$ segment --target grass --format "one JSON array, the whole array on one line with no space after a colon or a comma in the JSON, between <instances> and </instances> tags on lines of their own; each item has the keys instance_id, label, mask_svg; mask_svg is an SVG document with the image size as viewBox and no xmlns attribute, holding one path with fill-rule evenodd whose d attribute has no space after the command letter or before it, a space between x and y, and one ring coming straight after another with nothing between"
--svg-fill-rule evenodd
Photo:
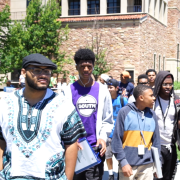
<instances>
[{"instance_id":1,"label":"grass","mask_svg":"<svg viewBox=\"0 0 180 180\"><path fill-rule=\"evenodd\" d=\"M174 84L174 90L178 90L179 89L180 91L180 82L175 81Z\"/></svg>"}]
</instances>

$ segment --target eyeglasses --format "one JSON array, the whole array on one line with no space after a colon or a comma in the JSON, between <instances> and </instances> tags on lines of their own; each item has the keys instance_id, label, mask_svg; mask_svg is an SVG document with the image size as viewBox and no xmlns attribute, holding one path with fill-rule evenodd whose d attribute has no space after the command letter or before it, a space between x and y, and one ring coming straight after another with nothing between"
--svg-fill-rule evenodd
<instances>
[{"instance_id":1,"label":"eyeglasses","mask_svg":"<svg viewBox=\"0 0 180 180\"><path fill-rule=\"evenodd\" d=\"M36 75L41 75L43 73L45 75L51 75L52 71L51 69L43 69L34 67L30 67L26 69L29 70L30 69L33 74Z\"/></svg>"},{"instance_id":2,"label":"eyeglasses","mask_svg":"<svg viewBox=\"0 0 180 180\"><path fill-rule=\"evenodd\" d=\"M168 86L173 87L173 83L163 83L162 85L163 87L167 87Z\"/></svg>"}]
</instances>

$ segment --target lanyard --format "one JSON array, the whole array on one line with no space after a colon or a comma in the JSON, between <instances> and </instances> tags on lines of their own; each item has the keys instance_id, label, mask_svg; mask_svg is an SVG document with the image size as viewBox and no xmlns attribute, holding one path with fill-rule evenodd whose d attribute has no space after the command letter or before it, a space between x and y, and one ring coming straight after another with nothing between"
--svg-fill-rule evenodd
<instances>
[{"instance_id":1,"label":"lanyard","mask_svg":"<svg viewBox=\"0 0 180 180\"><path fill-rule=\"evenodd\" d=\"M169 110L170 104L170 98L169 101L167 109L166 114L164 115L161 103L159 98L158 96L158 100L161 110L164 123L164 129L166 129L165 122L165 120L167 116Z\"/></svg>"},{"instance_id":2,"label":"lanyard","mask_svg":"<svg viewBox=\"0 0 180 180\"><path fill-rule=\"evenodd\" d=\"M141 129L139 120L138 113L137 114L138 121L140 132L141 135L145 145L146 145L145 139L143 133L145 125L145 117L144 119L144 123L143 132Z\"/></svg>"}]
</instances>

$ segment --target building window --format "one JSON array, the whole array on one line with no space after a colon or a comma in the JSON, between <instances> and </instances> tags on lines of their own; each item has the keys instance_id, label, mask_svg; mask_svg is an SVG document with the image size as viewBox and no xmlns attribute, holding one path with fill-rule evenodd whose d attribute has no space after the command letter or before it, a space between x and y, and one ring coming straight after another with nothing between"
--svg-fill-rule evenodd
<instances>
[{"instance_id":1,"label":"building window","mask_svg":"<svg viewBox=\"0 0 180 180\"><path fill-rule=\"evenodd\" d=\"M163 1L161 0L159 2L159 18L162 22L162 5Z\"/></svg>"},{"instance_id":2,"label":"building window","mask_svg":"<svg viewBox=\"0 0 180 180\"><path fill-rule=\"evenodd\" d=\"M152 4L151 0L149 0L149 5L148 12L151 13L151 2Z\"/></svg>"},{"instance_id":3,"label":"building window","mask_svg":"<svg viewBox=\"0 0 180 180\"><path fill-rule=\"evenodd\" d=\"M161 56L159 54L159 72L161 69Z\"/></svg>"},{"instance_id":4,"label":"building window","mask_svg":"<svg viewBox=\"0 0 180 180\"><path fill-rule=\"evenodd\" d=\"M157 0L155 0L154 5L154 17L156 17L156 10L157 4Z\"/></svg>"},{"instance_id":5,"label":"building window","mask_svg":"<svg viewBox=\"0 0 180 180\"><path fill-rule=\"evenodd\" d=\"M134 0L134 5L132 6L128 6L127 8L127 12L142 12L142 0Z\"/></svg>"},{"instance_id":6,"label":"building window","mask_svg":"<svg viewBox=\"0 0 180 180\"><path fill-rule=\"evenodd\" d=\"M69 0L69 7L68 14L71 15L80 15L80 0Z\"/></svg>"},{"instance_id":7,"label":"building window","mask_svg":"<svg viewBox=\"0 0 180 180\"><path fill-rule=\"evenodd\" d=\"M166 25L166 23L167 19L166 21L167 17L166 14L167 4L165 2L164 4L163 17L163 21Z\"/></svg>"},{"instance_id":8,"label":"building window","mask_svg":"<svg viewBox=\"0 0 180 180\"><path fill-rule=\"evenodd\" d=\"M154 70L156 70L156 54L154 54Z\"/></svg>"},{"instance_id":9,"label":"building window","mask_svg":"<svg viewBox=\"0 0 180 180\"><path fill-rule=\"evenodd\" d=\"M120 0L107 0L107 13L120 13Z\"/></svg>"},{"instance_id":10,"label":"building window","mask_svg":"<svg viewBox=\"0 0 180 180\"><path fill-rule=\"evenodd\" d=\"M88 2L87 6L88 5L87 13L88 15L91 14L100 14L100 1L98 0L88 0L87 4Z\"/></svg>"},{"instance_id":11,"label":"building window","mask_svg":"<svg viewBox=\"0 0 180 180\"><path fill-rule=\"evenodd\" d=\"M131 77L130 80L134 80L134 70L130 70L126 69L124 70L128 71Z\"/></svg>"},{"instance_id":12,"label":"building window","mask_svg":"<svg viewBox=\"0 0 180 180\"><path fill-rule=\"evenodd\" d=\"M134 12L142 12L142 0L134 0Z\"/></svg>"}]
</instances>

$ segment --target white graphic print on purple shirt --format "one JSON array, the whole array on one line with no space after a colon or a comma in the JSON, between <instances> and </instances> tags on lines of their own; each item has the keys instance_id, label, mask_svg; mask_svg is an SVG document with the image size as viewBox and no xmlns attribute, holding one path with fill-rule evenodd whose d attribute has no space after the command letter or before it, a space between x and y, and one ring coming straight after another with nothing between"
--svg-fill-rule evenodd
<instances>
[{"instance_id":1,"label":"white graphic print on purple shirt","mask_svg":"<svg viewBox=\"0 0 180 180\"><path fill-rule=\"evenodd\" d=\"M91 146L97 145L96 144L96 140L97 142L96 135L96 125L97 117L98 103L99 89L99 85L96 81L95 84L93 86L89 87L84 87L79 85L78 82L74 82L76 83L71 84L72 98L73 103L84 125L85 129L87 133L87 137L86 137Z\"/></svg>"}]
</instances>

